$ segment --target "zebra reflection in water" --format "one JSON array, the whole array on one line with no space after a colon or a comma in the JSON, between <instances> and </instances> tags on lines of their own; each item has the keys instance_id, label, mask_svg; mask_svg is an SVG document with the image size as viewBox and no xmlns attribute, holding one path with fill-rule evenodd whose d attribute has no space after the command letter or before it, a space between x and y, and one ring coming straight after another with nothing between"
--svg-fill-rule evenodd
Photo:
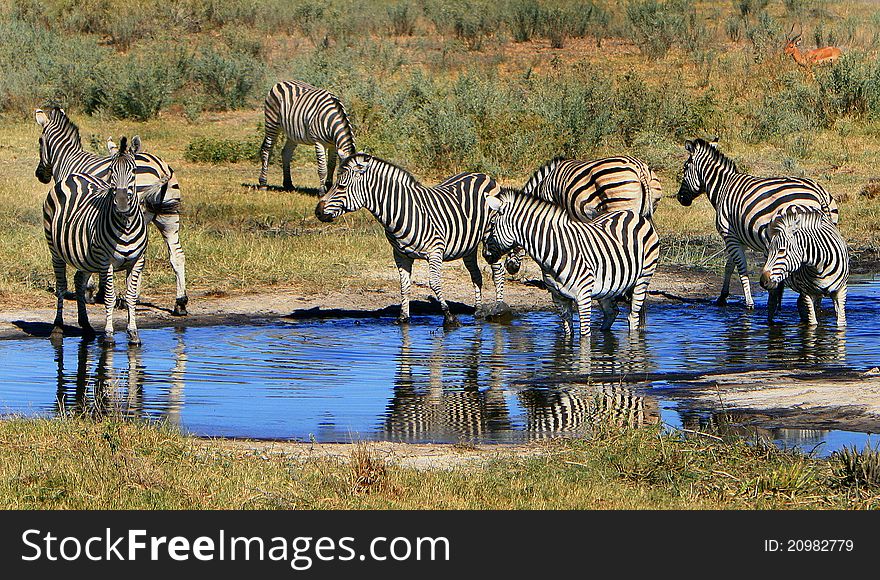
<instances>
[{"instance_id":1,"label":"zebra reflection in water","mask_svg":"<svg viewBox=\"0 0 880 580\"><path fill-rule=\"evenodd\" d=\"M58 416L85 416L98 418L110 415L141 419L162 419L174 425L180 425L180 411L182 407L187 358L184 339L184 329L175 330L176 341L172 352L174 364L170 371L167 391L164 396L164 404L158 405L153 401L148 412L144 404L143 383L147 370L143 362L143 353L141 347L129 347L124 355L115 351L113 345L82 338L77 345L75 379L70 377L71 365L66 359L62 342L54 345L57 369L55 409ZM125 370L117 369L114 362L121 356L125 356L127 364Z\"/></svg>"},{"instance_id":2,"label":"zebra reflection in water","mask_svg":"<svg viewBox=\"0 0 880 580\"><path fill-rule=\"evenodd\" d=\"M544 438L551 435L580 435L601 421L638 427L659 421L659 410L656 401L637 393L619 378L648 370L643 336L634 335L622 345L611 335L598 344L595 359L598 379L589 378L590 360L572 352L564 337L557 337L550 356L537 372L538 376L558 380L560 375L571 375L574 382L558 386L519 386L510 382L523 378L521 371L512 371L507 365L518 352L534 352L531 334L525 329L490 325L475 327L475 334L467 345L464 353L451 349L445 333L437 332L431 335L431 353L425 358L412 346L411 329L401 326L401 344L394 381L394 394L388 405L382 432L389 439L407 441L455 440L466 441L520 439L516 431L524 431L532 438ZM513 416L509 404L512 395L525 415L521 419ZM454 371L444 367L444 362L458 358ZM486 341L491 341L489 350L483 348Z\"/></svg>"}]
</instances>

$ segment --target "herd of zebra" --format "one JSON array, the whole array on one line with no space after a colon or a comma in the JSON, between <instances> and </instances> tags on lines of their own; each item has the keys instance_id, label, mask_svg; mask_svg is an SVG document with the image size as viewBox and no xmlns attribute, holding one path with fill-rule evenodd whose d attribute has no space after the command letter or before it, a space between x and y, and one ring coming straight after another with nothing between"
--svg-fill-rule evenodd
<instances>
[{"instance_id":1,"label":"herd of zebra","mask_svg":"<svg viewBox=\"0 0 880 580\"><path fill-rule=\"evenodd\" d=\"M644 324L644 304L649 284L659 262L659 241L653 217L663 194L658 177L643 161L625 155L587 161L557 158L536 170L521 190L502 186L486 173L462 172L435 186L425 186L403 167L356 150L353 129L341 101L334 94L299 81L278 82L269 92L265 104L265 138L261 147L260 189L266 189L270 152L280 131L286 136L282 159L284 189L293 189L290 166L296 144L312 144L316 148L320 194L314 215L325 222L365 207L383 226L399 271L401 300L399 323L408 322L412 268L415 258L429 262L429 284L442 309L446 327L458 324L443 295L442 263L462 259L474 286L476 314L485 314L481 299L482 273L477 261L479 247L491 268L496 294L493 312L504 308L504 268L515 274L526 253L540 266L545 284L561 315L566 336L573 334L573 309L577 309L579 335L590 334L591 302L596 299L603 313L602 330L609 329L617 316L619 299L630 301L630 331ZM103 300L107 313L105 340L113 341L114 270L127 272L128 341L138 343L135 310L149 222L156 225L166 242L178 283L174 315L186 315L185 259L179 241L180 187L172 169L159 158L142 151L139 137L109 144L107 157L85 152L77 129L62 109L36 110L35 119L42 128L37 176L42 183L56 182L44 205L44 226L56 276L57 310L52 336L62 336L66 265L73 266L79 323L84 333L92 333L85 309L90 274L100 276L96 299ZM791 177L762 178L739 172L734 162L721 153L714 142L698 139L684 144L688 154L677 199L685 207L704 192L716 211L716 224L728 257L719 304L725 304L734 267L740 276L747 308L753 308L746 258L747 248L766 255L760 282L769 291L768 318L772 321L786 284L799 293L798 306L803 321L815 326L821 297L832 297L839 327L846 324L844 309L849 265L847 247L837 228L838 208L830 193L810 179Z\"/></svg>"}]
</instances>

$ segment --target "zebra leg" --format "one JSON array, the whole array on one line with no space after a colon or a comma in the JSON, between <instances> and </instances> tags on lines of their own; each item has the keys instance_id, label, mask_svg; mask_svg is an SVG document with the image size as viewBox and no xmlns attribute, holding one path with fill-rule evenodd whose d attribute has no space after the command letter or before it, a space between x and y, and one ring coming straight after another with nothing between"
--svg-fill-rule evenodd
<instances>
[{"instance_id":1,"label":"zebra leg","mask_svg":"<svg viewBox=\"0 0 880 580\"><path fill-rule=\"evenodd\" d=\"M397 321L400 324L409 323L410 319L409 299L411 284L411 279L413 259L395 251L394 254L394 260L399 272L401 301L400 312Z\"/></svg>"},{"instance_id":2,"label":"zebra leg","mask_svg":"<svg viewBox=\"0 0 880 580\"><path fill-rule=\"evenodd\" d=\"M77 270L74 276L74 283L77 303L78 323L85 337L92 337L95 333L89 322L86 306L86 298L85 294L88 281L91 277L90 273Z\"/></svg>"},{"instance_id":3,"label":"zebra leg","mask_svg":"<svg viewBox=\"0 0 880 580\"><path fill-rule=\"evenodd\" d=\"M784 290L784 285L782 282L777 288L769 291L768 294L768 304L767 309L768 323L772 325L774 316L779 309L781 303Z\"/></svg>"},{"instance_id":4,"label":"zebra leg","mask_svg":"<svg viewBox=\"0 0 880 580\"><path fill-rule=\"evenodd\" d=\"M172 315L177 316L187 316L188 297L186 291L185 268L185 256L180 243L179 237L180 219L178 214L172 215L156 216L153 221L163 237L168 248L170 262L176 278L176 296L175 305Z\"/></svg>"},{"instance_id":5,"label":"zebra leg","mask_svg":"<svg viewBox=\"0 0 880 580\"><path fill-rule=\"evenodd\" d=\"M101 282L105 289L104 301L106 318L105 325L105 331L104 342L107 344L113 344L115 341L114 337L113 314L116 303L116 294L114 286L114 275L112 266L109 266L107 270L101 273Z\"/></svg>"},{"instance_id":6,"label":"zebra leg","mask_svg":"<svg viewBox=\"0 0 880 580\"><path fill-rule=\"evenodd\" d=\"M492 277L495 288L496 298L495 304L492 310L492 314L499 315L510 311L509 307L504 301L504 286L505 282L504 267L500 262L490 265L492 273Z\"/></svg>"},{"instance_id":7,"label":"zebra leg","mask_svg":"<svg viewBox=\"0 0 880 580\"><path fill-rule=\"evenodd\" d=\"M562 321L563 331L566 338L571 338L572 334L572 315L570 301L554 290L550 290L551 296L560 316ZM552 287L548 286L548 290Z\"/></svg>"},{"instance_id":8,"label":"zebra leg","mask_svg":"<svg viewBox=\"0 0 880 580\"><path fill-rule=\"evenodd\" d=\"M640 277L637 281L633 289L630 304L630 312L628 320L630 331L634 331L639 327L644 327L646 324L646 305L647 291L653 272L649 275Z\"/></svg>"},{"instance_id":9,"label":"zebra leg","mask_svg":"<svg viewBox=\"0 0 880 580\"><path fill-rule=\"evenodd\" d=\"M458 319L452 314L448 305L443 295L442 284L442 266L443 262L441 254L437 253L428 257L429 269L429 285L440 303L444 317L444 328L451 328L460 326Z\"/></svg>"},{"instance_id":10,"label":"zebra leg","mask_svg":"<svg viewBox=\"0 0 880 580\"><path fill-rule=\"evenodd\" d=\"M578 295L577 301L579 333L581 338L581 342L583 343L585 339L589 337L591 332L590 328L592 299L591 293L587 292L584 292Z\"/></svg>"},{"instance_id":11,"label":"zebra leg","mask_svg":"<svg viewBox=\"0 0 880 580\"><path fill-rule=\"evenodd\" d=\"M263 190L267 190L267 177L270 153L279 129L279 125L275 123L270 123L267 118L265 129L265 136L261 148L261 169L259 177L259 189Z\"/></svg>"},{"instance_id":12,"label":"zebra leg","mask_svg":"<svg viewBox=\"0 0 880 580\"><path fill-rule=\"evenodd\" d=\"M838 327L841 328L846 326L845 304L847 292L847 287L843 286L842 288L832 295L832 299L834 306L836 317L836 322Z\"/></svg>"},{"instance_id":13,"label":"zebra leg","mask_svg":"<svg viewBox=\"0 0 880 580\"><path fill-rule=\"evenodd\" d=\"M334 183L334 175L336 168L338 153L335 147L331 147L327 146L327 177L325 183L325 191L331 189Z\"/></svg>"},{"instance_id":14,"label":"zebra leg","mask_svg":"<svg viewBox=\"0 0 880 580\"><path fill-rule=\"evenodd\" d=\"M729 255L725 267L725 271L721 293L716 301L716 305L721 306L726 306L727 300L729 294L730 280L732 276L735 264L733 257Z\"/></svg>"},{"instance_id":15,"label":"zebra leg","mask_svg":"<svg viewBox=\"0 0 880 580\"><path fill-rule=\"evenodd\" d=\"M475 250L473 253L463 257L464 264L470 276L473 285L475 297L474 307L475 311L474 314L475 318L484 318L486 313L482 311L482 291L483 278L482 273L477 262L477 254Z\"/></svg>"},{"instance_id":16,"label":"zebra leg","mask_svg":"<svg viewBox=\"0 0 880 580\"><path fill-rule=\"evenodd\" d=\"M619 308L614 298L604 298L598 301L603 312L603 321L601 327L601 331L610 331L611 327L619 312Z\"/></svg>"},{"instance_id":17,"label":"zebra leg","mask_svg":"<svg viewBox=\"0 0 880 580\"><path fill-rule=\"evenodd\" d=\"M66 267L65 261L59 257L53 256L52 260L55 277L57 304L56 302L56 314L52 330L50 335L50 339L56 340L63 337L63 310L64 298L67 290Z\"/></svg>"},{"instance_id":18,"label":"zebra leg","mask_svg":"<svg viewBox=\"0 0 880 580\"><path fill-rule=\"evenodd\" d=\"M747 262L744 247L738 242L731 240L728 252L733 259L739 274L744 296L746 309L754 309L754 302L750 288L750 282L748 277Z\"/></svg>"},{"instance_id":19,"label":"zebra leg","mask_svg":"<svg viewBox=\"0 0 880 580\"><path fill-rule=\"evenodd\" d=\"M139 294L139 290L141 275L145 262L146 257L144 253L129 270L126 277L126 299L128 315L128 319L127 332L129 345L137 346L141 344L136 323L135 313L135 307Z\"/></svg>"},{"instance_id":20,"label":"zebra leg","mask_svg":"<svg viewBox=\"0 0 880 580\"><path fill-rule=\"evenodd\" d=\"M326 185L328 169L327 164L327 151L323 144L319 143L315 143L315 147L317 163L317 170L319 181L319 195L322 196L326 193L327 189L327 185Z\"/></svg>"},{"instance_id":21,"label":"zebra leg","mask_svg":"<svg viewBox=\"0 0 880 580\"><path fill-rule=\"evenodd\" d=\"M293 187L291 175L291 163L296 145L291 139L287 139L282 150L283 187L284 191L291 191Z\"/></svg>"},{"instance_id":22,"label":"zebra leg","mask_svg":"<svg viewBox=\"0 0 880 580\"><path fill-rule=\"evenodd\" d=\"M801 295L803 298L803 305L802 320L810 326L816 326L818 323L817 313L821 300L821 295L812 295L805 293Z\"/></svg>"}]
</instances>

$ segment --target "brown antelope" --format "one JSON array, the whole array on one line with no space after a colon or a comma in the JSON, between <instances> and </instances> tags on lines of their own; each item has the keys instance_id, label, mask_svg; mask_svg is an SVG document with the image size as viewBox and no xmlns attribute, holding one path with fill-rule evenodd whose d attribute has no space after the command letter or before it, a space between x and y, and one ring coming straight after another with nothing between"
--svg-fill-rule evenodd
<instances>
[{"instance_id":1,"label":"brown antelope","mask_svg":"<svg viewBox=\"0 0 880 580\"><path fill-rule=\"evenodd\" d=\"M784 50L785 54L791 55L797 64L802 67L809 70L812 66L826 63L832 64L843 54L839 48L830 46L801 52L800 47L802 34L798 34L790 39L786 44Z\"/></svg>"}]
</instances>

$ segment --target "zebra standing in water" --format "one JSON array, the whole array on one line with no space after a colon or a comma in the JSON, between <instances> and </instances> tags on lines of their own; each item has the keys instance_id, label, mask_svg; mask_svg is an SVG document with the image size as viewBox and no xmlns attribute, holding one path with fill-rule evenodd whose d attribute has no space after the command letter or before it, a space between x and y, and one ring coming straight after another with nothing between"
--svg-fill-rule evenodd
<instances>
[{"instance_id":1,"label":"zebra standing in water","mask_svg":"<svg viewBox=\"0 0 880 580\"><path fill-rule=\"evenodd\" d=\"M445 325L452 326L458 323L442 295L442 262L462 259L473 283L477 316L481 307L482 274L477 262L477 251L487 225L488 215L485 198L499 190L497 183L487 175L479 173L461 173L434 187L427 187L418 182L409 172L388 162L363 153L358 153L349 157L342 163L336 185L318 201L314 214L322 221L329 222L344 213L366 208L384 226L400 276L401 303L400 322L409 322L409 300L412 266L415 259L428 260L430 272L429 285L442 306ZM503 307L503 273L501 264L491 267L496 290L496 310Z\"/></svg>"},{"instance_id":2,"label":"zebra standing in water","mask_svg":"<svg viewBox=\"0 0 880 580\"><path fill-rule=\"evenodd\" d=\"M603 213L620 210L632 210L651 220L662 197L662 188L659 179L646 163L636 158L628 156L615 156L588 161L557 157L540 168L531 176L522 189L523 193L551 202L566 209L571 219L587 222ZM514 274L520 269L523 253L521 248L515 248L504 263L509 273Z\"/></svg>"},{"instance_id":3,"label":"zebra standing in water","mask_svg":"<svg viewBox=\"0 0 880 580\"><path fill-rule=\"evenodd\" d=\"M139 152L135 155L138 196L143 208L145 222L154 224L163 236L168 249L170 262L176 276L176 297L173 315L186 316L188 300L185 279L185 257L179 240L180 220L180 186L172 168L159 158L146 152ZM100 156L83 150L78 127L70 120L62 109L54 107L44 111L38 108L35 112L36 122L43 128L40 140L40 160L35 173L40 182L48 184L54 179L56 183L62 182L72 173L84 173L106 181L113 158L113 142L107 143L112 152L110 157ZM159 182L166 185L157 191L153 186ZM147 190L153 191L150 195L146 195Z\"/></svg>"},{"instance_id":4,"label":"zebra standing in water","mask_svg":"<svg viewBox=\"0 0 880 580\"><path fill-rule=\"evenodd\" d=\"M659 257L659 241L651 221L631 210L617 211L603 214L588 223L570 220L566 210L552 203L506 188L496 197L487 197L487 203L493 212L485 241L485 257L490 264L497 263L503 255L515 247L522 247L542 269L545 283L561 315L566 336L570 336L572 331L571 304L575 302L578 312L579 333L582 337L590 335L591 300L597 298L604 314L602 329L609 330L619 312L615 298L631 293L630 330L635 330L641 323L640 313L646 297L648 284L656 269Z\"/></svg>"},{"instance_id":5,"label":"zebra standing in water","mask_svg":"<svg viewBox=\"0 0 880 580\"><path fill-rule=\"evenodd\" d=\"M139 291L140 276L144 265L147 242L146 222L139 202L135 184L136 168L135 154L140 150L140 139L134 136L130 147L123 136L116 155L111 157L106 181L91 175L75 173L60 181L50 190L43 207L44 232L51 253L56 282L57 304L52 339L63 337L63 304L67 286L65 267L69 264L77 270L74 278L78 311L78 322L86 336L94 333L89 323L85 303L85 285L91 273L99 274L105 293L106 322L105 327L105 341L113 342L113 312L116 301L113 276L115 270L125 270L127 274L126 302L128 313L128 339L131 344L140 344L135 318L135 306ZM143 193L155 195L167 183L159 182Z\"/></svg>"},{"instance_id":6,"label":"zebra standing in water","mask_svg":"<svg viewBox=\"0 0 880 580\"><path fill-rule=\"evenodd\" d=\"M849 258L846 243L834 223L822 211L798 206L791 206L777 213L769 227L768 256L759 281L763 287L771 291L771 298L768 302L768 318L771 322L778 305L784 283L788 282L793 289L800 293L799 307L802 319L812 326L817 324L817 312L823 296L831 296L834 305L838 327L846 326L845 307L849 269ZM774 299L776 288L780 297Z\"/></svg>"},{"instance_id":7,"label":"zebra standing in water","mask_svg":"<svg viewBox=\"0 0 880 580\"><path fill-rule=\"evenodd\" d=\"M259 189L267 190L267 176L270 152L280 129L284 131L286 138L282 153L283 179L283 188L288 191L293 189L290 165L296 144L315 144L321 196L332 186L337 155L341 160L356 152L351 125L340 100L331 93L301 81L280 81L269 92L265 101L265 136L261 148L262 165L259 177Z\"/></svg>"},{"instance_id":8,"label":"zebra standing in water","mask_svg":"<svg viewBox=\"0 0 880 580\"><path fill-rule=\"evenodd\" d=\"M754 308L748 275L745 251L747 247L766 255L769 236L769 225L779 210L795 205L815 208L823 213L836 225L838 218L838 207L831 195L817 183L809 179L790 177L778 177L762 178L739 172L734 162L719 152L714 144L701 139L685 143L689 157L684 166L683 178L677 198L682 205L689 206L697 196L705 192L716 211L716 227L723 240L728 258L721 293L717 301L718 306L726 304L730 282L734 267L738 270L747 308ZM782 285L773 291L777 294L772 300L778 300Z\"/></svg>"}]
</instances>

